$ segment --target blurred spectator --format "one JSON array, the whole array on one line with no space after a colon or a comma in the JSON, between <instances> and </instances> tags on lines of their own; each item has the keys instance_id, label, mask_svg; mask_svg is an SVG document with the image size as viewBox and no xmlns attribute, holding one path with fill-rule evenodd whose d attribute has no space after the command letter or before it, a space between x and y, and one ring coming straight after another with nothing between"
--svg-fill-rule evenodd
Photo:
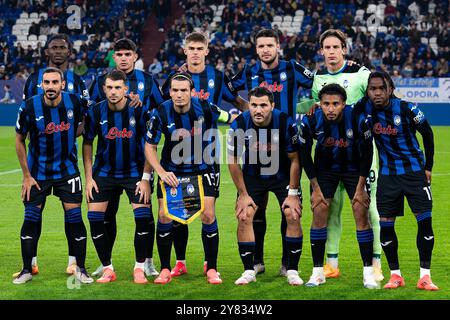
<instances>
[{"instance_id":1,"label":"blurred spectator","mask_svg":"<svg viewBox=\"0 0 450 320\"><path fill-rule=\"evenodd\" d=\"M440 58L440 59L436 65L437 75L439 77L443 77L449 74L449 63L444 58Z\"/></svg>"},{"instance_id":2,"label":"blurred spectator","mask_svg":"<svg viewBox=\"0 0 450 320\"><path fill-rule=\"evenodd\" d=\"M158 31L160 32L164 32L164 29L165 19L169 14L167 2L162 0L157 0L155 3L155 14L157 18L158 26Z\"/></svg>"},{"instance_id":3,"label":"blurred spectator","mask_svg":"<svg viewBox=\"0 0 450 320\"><path fill-rule=\"evenodd\" d=\"M136 62L134 67L137 71L138 70L144 71L144 63L142 59L142 57L140 53L138 53L138 58Z\"/></svg>"},{"instance_id":4,"label":"blurred spectator","mask_svg":"<svg viewBox=\"0 0 450 320\"><path fill-rule=\"evenodd\" d=\"M0 98L0 103L7 104L11 104L16 102L16 101L13 96L12 93L10 86L7 84L5 84L3 90L4 88L4 96L1 100Z\"/></svg>"},{"instance_id":5,"label":"blurred spectator","mask_svg":"<svg viewBox=\"0 0 450 320\"><path fill-rule=\"evenodd\" d=\"M156 58L155 59L154 57L153 62L149 67L148 71L155 77L157 77L162 71L162 65L160 61Z\"/></svg>"},{"instance_id":6,"label":"blurred spectator","mask_svg":"<svg viewBox=\"0 0 450 320\"><path fill-rule=\"evenodd\" d=\"M73 69L74 73L82 77L83 76L87 74L88 70L88 68L84 60L78 59L77 58L75 65Z\"/></svg>"}]
</instances>

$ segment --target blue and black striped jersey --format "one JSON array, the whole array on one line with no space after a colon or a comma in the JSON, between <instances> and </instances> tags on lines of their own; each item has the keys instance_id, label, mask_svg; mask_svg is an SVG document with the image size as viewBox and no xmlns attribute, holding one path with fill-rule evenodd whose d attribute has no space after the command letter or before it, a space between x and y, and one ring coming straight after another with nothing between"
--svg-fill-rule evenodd
<instances>
[{"instance_id":1,"label":"blue and black striped jersey","mask_svg":"<svg viewBox=\"0 0 450 320\"><path fill-rule=\"evenodd\" d=\"M221 111L217 106L206 101L203 101L192 97L190 110L185 113L179 113L175 111L172 100L167 100L156 109L149 111L150 113L146 138L146 143L157 145L163 134L165 138L163 149L161 153L161 166L167 171L171 171L175 173L198 173L213 170L211 161L214 159L208 159L211 150L205 150L212 143L212 135L217 136L217 124ZM187 148L180 152L178 148L183 144ZM172 153L176 147L175 154ZM186 155L183 151L187 151Z\"/></svg>"},{"instance_id":2,"label":"blue and black striped jersey","mask_svg":"<svg viewBox=\"0 0 450 320\"><path fill-rule=\"evenodd\" d=\"M272 110L272 117L271 121L267 127L258 127L254 123L248 110L239 115L232 123L228 132L227 143L227 148L229 154L238 158L242 157L243 165L242 171L244 175L258 177L265 179L279 179L289 177L291 162L288 157L288 153L298 152L298 137L297 126L293 120L287 114L276 109Z\"/></svg>"},{"instance_id":3,"label":"blue and black striped jersey","mask_svg":"<svg viewBox=\"0 0 450 320\"><path fill-rule=\"evenodd\" d=\"M134 70L127 74L127 81L128 93L132 92L139 95L140 99L147 108L151 109L156 107L164 101L158 84L154 78L148 73L138 70ZM103 87L107 73L97 77L91 84L89 92L90 92L90 99L97 103L107 98L103 90Z\"/></svg>"},{"instance_id":4,"label":"blue and black striped jersey","mask_svg":"<svg viewBox=\"0 0 450 320\"><path fill-rule=\"evenodd\" d=\"M71 70L69 69L64 72L64 76L66 83L64 90L69 93L82 95L83 99L89 100L89 93L86 87L85 81ZM26 100L30 98L35 95L44 93L42 86L43 73L46 68L41 68L41 69L31 74L28 78L25 84L24 89L23 100Z\"/></svg>"},{"instance_id":5,"label":"blue and black striped jersey","mask_svg":"<svg viewBox=\"0 0 450 320\"><path fill-rule=\"evenodd\" d=\"M352 106L346 105L342 112L342 118L338 121L327 121L325 115L319 107L311 117L306 116L302 118L299 130L299 140L300 146L304 152L310 154L313 144L313 139L317 139L314 158L314 166L315 170L324 170L344 173L345 172L361 172L363 158L368 156L364 154L365 147L372 144L372 137L370 129L370 124L364 112L359 112ZM312 178L305 167L305 171L310 179ZM373 147L369 149L373 152ZM371 153L370 160L373 158Z\"/></svg>"},{"instance_id":6,"label":"blue and black striped jersey","mask_svg":"<svg viewBox=\"0 0 450 320\"><path fill-rule=\"evenodd\" d=\"M85 141L92 142L98 135L97 148L93 170L93 176L117 178L131 178L140 177L143 171L145 159L144 152L144 137L146 133L146 126L144 116L147 110L144 108L137 108L129 107L129 99L123 110L119 111L112 111L108 106L108 101L104 100L90 108L86 116L84 138Z\"/></svg>"},{"instance_id":7,"label":"blue and black striped jersey","mask_svg":"<svg viewBox=\"0 0 450 320\"><path fill-rule=\"evenodd\" d=\"M275 108L279 109L294 118L296 111L296 107L298 100L299 87L310 89L313 83L313 73L294 60L286 61L280 59L278 67L271 69L263 69L260 61L251 66L247 65L237 74L231 80L233 88L237 91L244 90L248 91L257 86L265 87L272 91L274 95Z\"/></svg>"},{"instance_id":8,"label":"blue and black striped jersey","mask_svg":"<svg viewBox=\"0 0 450 320\"><path fill-rule=\"evenodd\" d=\"M44 104L44 95L36 95L24 101L19 108L18 118L16 124L16 132L23 135L29 134L30 141L28 147L28 165L31 175L37 180L50 180L59 179L79 173L77 162L77 151L76 136L78 127L81 123L87 107L88 102L76 95L63 92L61 103L55 107L51 107Z\"/></svg>"},{"instance_id":9,"label":"blue and black striped jersey","mask_svg":"<svg viewBox=\"0 0 450 320\"><path fill-rule=\"evenodd\" d=\"M372 130L379 154L380 164L380 174L387 175L397 175L425 170L424 169L425 163L424 155L419 145L416 135L417 129L427 121L424 114L416 104L401 100L402 99L392 98L389 105L382 109L375 108L370 101L365 101L366 105L371 111L371 116Z\"/></svg>"},{"instance_id":10,"label":"blue and black striped jersey","mask_svg":"<svg viewBox=\"0 0 450 320\"><path fill-rule=\"evenodd\" d=\"M194 89L192 93L192 97L195 97L201 100L205 100L220 107L223 99L228 102L232 102L237 98L237 93L234 89L229 78L223 72L218 70L213 66L207 65L202 73L192 73L187 71L191 76L194 83ZM166 100L170 99L169 91L170 87L170 82L171 76L176 72L172 72L162 86L162 90L164 97Z\"/></svg>"}]
</instances>

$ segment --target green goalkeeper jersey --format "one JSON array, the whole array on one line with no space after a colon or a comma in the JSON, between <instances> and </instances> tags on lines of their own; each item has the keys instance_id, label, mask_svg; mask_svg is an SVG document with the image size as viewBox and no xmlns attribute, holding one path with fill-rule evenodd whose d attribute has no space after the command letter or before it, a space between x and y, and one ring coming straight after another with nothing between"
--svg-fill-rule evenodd
<instances>
[{"instance_id":1,"label":"green goalkeeper jersey","mask_svg":"<svg viewBox=\"0 0 450 320\"><path fill-rule=\"evenodd\" d=\"M312 94L313 99L305 100L297 104L297 112L302 114L308 112L314 103L319 101L318 94L323 87L327 84L336 83L342 86L346 90L347 96L346 104L351 105L359 101L365 94L370 73L370 70L363 66L356 64L349 66L345 60L343 67L335 73L330 73L325 66L316 72L313 79Z\"/></svg>"}]
</instances>

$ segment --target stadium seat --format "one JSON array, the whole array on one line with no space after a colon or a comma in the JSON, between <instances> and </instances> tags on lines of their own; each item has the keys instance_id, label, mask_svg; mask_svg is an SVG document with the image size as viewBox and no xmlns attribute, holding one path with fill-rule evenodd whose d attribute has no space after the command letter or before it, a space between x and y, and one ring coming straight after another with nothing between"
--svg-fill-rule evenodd
<instances>
[{"instance_id":1,"label":"stadium seat","mask_svg":"<svg viewBox=\"0 0 450 320\"><path fill-rule=\"evenodd\" d=\"M381 32L386 34L388 30L386 26L379 26L378 28L378 32Z\"/></svg>"},{"instance_id":2,"label":"stadium seat","mask_svg":"<svg viewBox=\"0 0 450 320\"><path fill-rule=\"evenodd\" d=\"M39 13L39 18L42 17L44 17L44 19L48 19L48 14L45 12L41 12L43 13Z\"/></svg>"},{"instance_id":3,"label":"stadium seat","mask_svg":"<svg viewBox=\"0 0 450 320\"><path fill-rule=\"evenodd\" d=\"M421 37L421 43L424 44L428 44L428 38L424 37Z\"/></svg>"},{"instance_id":4,"label":"stadium seat","mask_svg":"<svg viewBox=\"0 0 450 320\"><path fill-rule=\"evenodd\" d=\"M225 5L219 5L217 8L218 10L223 11L223 10L225 7Z\"/></svg>"},{"instance_id":5,"label":"stadium seat","mask_svg":"<svg viewBox=\"0 0 450 320\"><path fill-rule=\"evenodd\" d=\"M38 38L39 41L47 41L47 35L40 35Z\"/></svg>"},{"instance_id":6,"label":"stadium seat","mask_svg":"<svg viewBox=\"0 0 450 320\"><path fill-rule=\"evenodd\" d=\"M280 16L274 16L273 18L273 22L277 22L278 25L281 24L282 20L282 17Z\"/></svg>"},{"instance_id":7,"label":"stadium seat","mask_svg":"<svg viewBox=\"0 0 450 320\"><path fill-rule=\"evenodd\" d=\"M285 17L284 15L283 22L287 22L291 23L293 21L293 17L289 15L286 15Z\"/></svg>"},{"instance_id":8,"label":"stadium seat","mask_svg":"<svg viewBox=\"0 0 450 320\"><path fill-rule=\"evenodd\" d=\"M295 12L295 16L304 16L304 11L302 10L298 10Z\"/></svg>"},{"instance_id":9,"label":"stadium seat","mask_svg":"<svg viewBox=\"0 0 450 320\"><path fill-rule=\"evenodd\" d=\"M286 28L290 28L292 24L291 22L282 22L280 27Z\"/></svg>"},{"instance_id":10,"label":"stadium seat","mask_svg":"<svg viewBox=\"0 0 450 320\"><path fill-rule=\"evenodd\" d=\"M32 12L31 14L30 12L29 18L34 18L32 19L36 18L39 18L39 16L37 12Z\"/></svg>"},{"instance_id":11,"label":"stadium seat","mask_svg":"<svg viewBox=\"0 0 450 320\"><path fill-rule=\"evenodd\" d=\"M214 22L219 22L219 24L222 20L221 16L215 16L213 19Z\"/></svg>"},{"instance_id":12,"label":"stadium seat","mask_svg":"<svg viewBox=\"0 0 450 320\"><path fill-rule=\"evenodd\" d=\"M302 22L294 21L291 26L297 31L295 32L300 31L301 23Z\"/></svg>"},{"instance_id":13,"label":"stadium seat","mask_svg":"<svg viewBox=\"0 0 450 320\"><path fill-rule=\"evenodd\" d=\"M37 41L38 40L36 35L29 35L28 38L29 41Z\"/></svg>"},{"instance_id":14,"label":"stadium seat","mask_svg":"<svg viewBox=\"0 0 450 320\"><path fill-rule=\"evenodd\" d=\"M210 7L214 13L215 12L217 11L217 6L215 5L210 5Z\"/></svg>"},{"instance_id":15,"label":"stadium seat","mask_svg":"<svg viewBox=\"0 0 450 320\"><path fill-rule=\"evenodd\" d=\"M17 41L19 42L23 42L28 40L26 35L17 35Z\"/></svg>"},{"instance_id":16,"label":"stadium seat","mask_svg":"<svg viewBox=\"0 0 450 320\"><path fill-rule=\"evenodd\" d=\"M27 12L22 12L20 15L20 19L27 19L29 16Z\"/></svg>"},{"instance_id":17,"label":"stadium seat","mask_svg":"<svg viewBox=\"0 0 450 320\"><path fill-rule=\"evenodd\" d=\"M376 12L377 6L374 4L369 4L367 7L366 11L368 14L372 14Z\"/></svg>"},{"instance_id":18,"label":"stadium seat","mask_svg":"<svg viewBox=\"0 0 450 320\"><path fill-rule=\"evenodd\" d=\"M300 24L303 20L303 16L294 16L293 18L293 22L300 22Z\"/></svg>"},{"instance_id":19,"label":"stadium seat","mask_svg":"<svg viewBox=\"0 0 450 320\"><path fill-rule=\"evenodd\" d=\"M432 45L436 45L437 43L437 38L435 37L431 37L429 40L429 44Z\"/></svg>"}]
</instances>

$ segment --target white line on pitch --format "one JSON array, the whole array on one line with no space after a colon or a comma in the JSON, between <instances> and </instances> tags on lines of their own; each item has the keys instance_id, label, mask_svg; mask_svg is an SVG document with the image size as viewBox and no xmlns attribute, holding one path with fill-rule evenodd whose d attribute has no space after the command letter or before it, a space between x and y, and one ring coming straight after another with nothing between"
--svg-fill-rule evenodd
<instances>
[{"instance_id":1,"label":"white line on pitch","mask_svg":"<svg viewBox=\"0 0 450 320\"><path fill-rule=\"evenodd\" d=\"M0 175L5 175L19 172L22 170L20 169L15 169L13 170L0 172Z\"/></svg>"}]
</instances>

